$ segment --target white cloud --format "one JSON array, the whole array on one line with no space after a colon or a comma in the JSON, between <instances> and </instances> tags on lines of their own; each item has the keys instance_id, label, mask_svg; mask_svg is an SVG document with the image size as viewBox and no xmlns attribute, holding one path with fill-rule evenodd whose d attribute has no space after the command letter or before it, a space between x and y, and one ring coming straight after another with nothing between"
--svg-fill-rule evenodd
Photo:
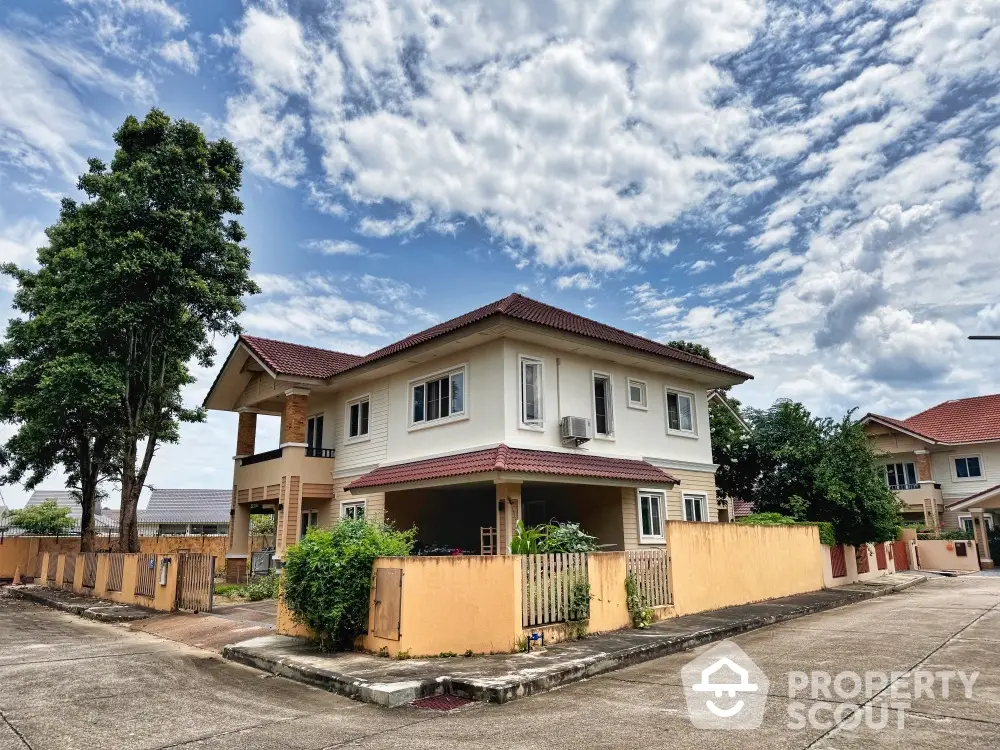
<instances>
[{"instance_id":1,"label":"white cloud","mask_svg":"<svg viewBox=\"0 0 1000 750\"><path fill-rule=\"evenodd\" d=\"M556 281L556 285L558 289L563 290L573 288L580 290L585 290L599 288L600 284L587 274L582 272L571 275L560 276Z\"/></svg>"},{"instance_id":2,"label":"white cloud","mask_svg":"<svg viewBox=\"0 0 1000 750\"><path fill-rule=\"evenodd\" d=\"M713 260L700 259L691 264L690 269L690 274L696 274L701 273L715 266L716 262Z\"/></svg>"},{"instance_id":3,"label":"white cloud","mask_svg":"<svg viewBox=\"0 0 1000 750\"><path fill-rule=\"evenodd\" d=\"M286 187L294 186L301 175L305 172L307 164L304 150L298 144L298 139L305 131L305 125L301 117L293 113L283 114L269 106L265 100L252 97L232 98L226 102L227 116L225 127L226 134L240 149L241 154L250 169Z\"/></svg>"},{"instance_id":4,"label":"white cloud","mask_svg":"<svg viewBox=\"0 0 1000 750\"><path fill-rule=\"evenodd\" d=\"M338 240L324 239L322 240L310 240L305 243L305 247L317 251L326 255L330 255L334 256L343 255L355 256L367 254L367 249L357 243L347 240Z\"/></svg>"},{"instance_id":5,"label":"white cloud","mask_svg":"<svg viewBox=\"0 0 1000 750\"><path fill-rule=\"evenodd\" d=\"M750 242L754 247L760 250L765 250L770 248L787 244L795 235L795 229L793 225L787 223L766 230L759 235L753 238Z\"/></svg>"},{"instance_id":6,"label":"white cloud","mask_svg":"<svg viewBox=\"0 0 1000 750\"><path fill-rule=\"evenodd\" d=\"M186 39L182 40L172 40L162 45L159 51L161 57L166 60L191 73L197 73L198 69L198 57L194 50Z\"/></svg>"},{"instance_id":7,"label":"white cloud","mask_svg":"<svg viewBox=\"0 0 1000 750\"><path fill-rule=\"evenodd\" d=\"M181 30L187 25L187 18L175 5L165 0L64 0L69 6L87 7L101 13L119 17L131 14L150 17L158 21L168 30Z\"/></svg>"}]
</instances>

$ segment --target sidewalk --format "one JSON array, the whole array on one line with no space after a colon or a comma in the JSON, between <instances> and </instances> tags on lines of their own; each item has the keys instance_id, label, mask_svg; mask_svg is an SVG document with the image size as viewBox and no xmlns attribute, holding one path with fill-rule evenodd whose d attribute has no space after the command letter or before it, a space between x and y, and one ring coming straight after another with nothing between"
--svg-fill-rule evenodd
<instances>
[{"instance_id":1,"label":"sidewalk","mask_svg":"<svg viewBox=\"0 0 1000 750\"><path fill-rule=\"evenodd\" d=\"M9 586L5 589L10 595L69 613L104 622L128 622L148 618L157 613L141 607L121 604L97 598L80 595L67 591L35 585L22 585L20 586Z\"/></svg>"},{"instance_id":2,"label":"sidewalk","mask_svg":"<svg viewBox=\"0 0 1000 750\"><path fill-rule=\"evenodd\" d=\"M419 698L442 694L455 694L476 700L502 703L666 655L687 650L751 630L901 590L926 580L926 575L901 573L868 582L667 620L644 630L624 630L558 644L537 652L483 656L394 660L363 653L322 654L307 640L273 634L224 647L224 658L363 701L389 707L399 706Z\"/></svg>"}]
</instances>

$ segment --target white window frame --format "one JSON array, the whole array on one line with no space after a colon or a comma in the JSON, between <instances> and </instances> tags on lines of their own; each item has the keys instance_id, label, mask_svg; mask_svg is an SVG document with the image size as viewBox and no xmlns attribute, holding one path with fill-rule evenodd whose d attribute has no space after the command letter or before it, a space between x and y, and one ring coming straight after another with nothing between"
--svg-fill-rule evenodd
<instances>
[{"instance_id":1,"label":"white window frame","mask_svg":"<svg viewBox=\"0 0 1000 750\"><path fill-rule=\"evenodd\" d=\"M982 454L968 453L969 454L953 455L950 456L950 461L952 477L955 482L981 482L986 480L987 476L987 472ZM980 475L975 477L962 477L958 476L957 467L957 461L960 459L968 459L971 458L977 458L979 463Z\"/></svg>"},{"instance_id":2,"label":"white window frame","mask_svg":"<svg viewBox=\"0 0 1000 750\"><path fill-rule=\"evenodd\" d=\"M364 516L367 517L367 503L366 499L354 499L350 500L343 500L340 504L339 518L348 518L348 508L360 508L364 511Z\"/></svg>"},{"instance_id":3,"label":"white window frame","mask_svg":"<svg viewBox=\"0 0 1000 750\"><path fill-rule=\"evenodd\" d=\"M694 393L669 386L665 386L664 391L664 414L666 430L668 435L692 438L698 438L698 432L697 401ZM669 404L669 397L672 393L677 396L683 396L689 398L691 402L691 410L692 430L676 429L670 427Z\"/></svg>"},{"instance_id":4,"label":"white window frame","mask_svg":"<svg viewBox=\"0 0 1000 750\"><path fill-rule=\"evenodd\" d=\"M628 408L648 411L648 385L647 381L642 379L630 377L627 380L627 404ZM632 400L632 388L633 384L641 385L643 399L640 403Z\"/></svg>"},{"instance_id":5,"label":"white window frame","mask_svg":"<svg viewBox=\"0 0 1000 750\"><path fill-rule=\"evenodd\" d=\"M344 444L351 444L369 441L371 437L372 416L371 393L365 393L350 400L345 403ZM368 427L367 432L351 437L350 432L351 410L353 406L359 405L359 431L360 429L360 405L367 401L369 406Z\"/></svg>"},{"instance_id":6,"label":"white window frame","mask_svg":"<svg viewBox=\"0 0 1000 750\"><path fill-rule=\"evenodd\" d=\"M519 417L518 422L520 430L544 431L544 361L539 357L528 355L519 355L518 362L518 405ZM538 365L539 369L538 384L538 396L537 403L539 416L537 420L529 421L525 419L525 407L524 374L526 364Z\"/></svg>"},{"instance_id":7,"label":"white window frame","mask_svg":"<svg viewBox=\"0 0 1000 750\"><path fill-rule=\"evenodd\" d=\"M470 387L468 362L427 374L410 380L407 385L408 431L419 430L468 419L470 408ZM449 416L428 421L426 417L427 409L427 383L441 379L445 376L449 376ZM451 376L459 373L463 375L463 411L453 413L450 409ZM424 385L424 419L420 421L414 421L413 414L414 390L420 385Z\"/></svg>"},{"instance_id":8,"label":"white window frame","mask_svg":"<svg viewBox=\"0 0 1000 750\"><path fill-rule=\"evenodd\" d=\"M323 420L322 428L318 437L317 446L320 450L325 447L323 442L325 429L325 412L316 412L316 413L308 415L306 419L306 445L310 447L308 442L309 426L310 422L316 424L316 420L321 419Z\"/></svg>"},{"instance_id":9,"label":"white window frame","mask_svg":"<svg viewBox=\"0 0 1000 750\"><path fill-rule=\"evenodd\" d=\"M688 518L687 503L687 498L697 499L700 501L703 517L700 522L709 522L710 520L707 501L708 497L707 493L695 492L682 492L681 502L684 521L699 522L698 520Z\"/></svg>"},{"instance_id":10,"label":"white window frame","mask_svg":"<svg viewBox=\"0 0 1000 750\"><path fill-rule=\"evenodd\" d=\"M919 488L919 475L917 466L915 461L894 461L884 465L884 478L888 488L894 491L900 491L910 489ZM889 483L889 479L888 470L889 466L897 467L900 466L904 467L904 477L905 479L906 468L907 465L912 465L914 469L914 475L915 481L914 486L910 487L908 482L904 485L893 485ZM897 478L898 480L898 471Z\"/></svg>"},{"instance_id":11,"label":"white window frame","mask_svg":"<svg viewBox=\"0 0 1000 750\"><path fill-rule=\"evenodd\" d=\"M300 512L300 519L299 540L304 539L308 530L311 528L318 526L318 519L319 515L317 510L305 510ZM311 518L311 523L306 520Z\"/></svg>"},{"instance_id":12,"label":"white window frame","mask_svg":"<svg viewBox=\"0 0 1000 750\"><path fill-rule=\"evenodd\" d=\"M666 492L662 490L638 489L636 495L636 519L638 538L640 544L657 544L661 545L665 543L666 502ZM642 500L644 496L657 498L660 512L660 522L659 535L654 534L648 535L643 533L642 514Z\"/></svg>"},{"instance_id":13,"label":"white window frame","mask_svg":"<svg viewBox=\"0 0 1000 750\"><path fill-rule=\"evenodd\" d=\"M965 521L968 520L973 536L975 532L973 517L971 514L959 514L957 518L959 526L965 531ZM985 513L983 517L988 530L992 531L995 527L994 519L992 515Z\"/></svg>"},{"instance_id":14,"label":"white window frame","mask_svg":"<svg viewBox=\"0 0 1000 750\"><path fill-rule=\"evenodd\" d=\"M601 440L615 440L615 419L613 379L610 373L601 371L593 370L591 377L590 385L592 408L592 421L594 432L594 439ZM599 377L606 379L607 387L605 399L606 403L606 420L610 429L608 433L599 433L597 430L596 407L596 394L594 391L595 380Z\"/></svg>"}]
</instances>

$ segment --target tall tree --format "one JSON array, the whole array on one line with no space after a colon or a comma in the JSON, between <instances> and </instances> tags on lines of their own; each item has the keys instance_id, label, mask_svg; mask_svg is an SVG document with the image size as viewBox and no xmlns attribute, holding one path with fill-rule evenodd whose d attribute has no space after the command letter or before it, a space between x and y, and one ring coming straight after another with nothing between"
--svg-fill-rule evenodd
<instances>
[{"instance_id":1,"label":"tall tree","mask_svg":"<svg viewBox=\"0 0 1000 750\"><path fill-rule=\"evenodd\" d=\"M113 136L118 148L109 167L93 158L78 185L90 199L76 210L93 241L85 247L93 262L95 293L105 312L101 339L121 378L121 500L120 547L126 551L138 551L137 504L156 450L164 442L176 441L180 422L203 420L203 410L184 408L181 388L192 381L187 364L193 360L203 367L211 366L215 352L211 339L216 335L237 335L241 329L236 318L245 308L242 297L260 291L249 276L250 256L242 226L232 218L244 210L238 195L243 165L234 146L226 140L208 141L195 123L172 119L155 108L141 121L130 115Z\"/></svg>"},{"instance_id":2,"label":"tall tree","mask_svg":"<svg viewBox=\"0 0 1000 750\"><path fill-rule=\"evenodd\" d=\"M81 505L81 550L92 551L94 540L93 514L101 483L120 474L121 435L120 428L122 382L117 365L108 357L101 338L105 308L93 292L93 270L85 233L81 231L76 204L64 199L58 223L47 230L49 245L38 250L39 270L31 271L8 264L1 269L19 284L12 306L24 316L10 320L0 351L0 421L15 425L17 429L0 450L0 464L5 468L0 483L24 483L29 490L42 482L52 471L61 466L71 486L77 489Z\"/></svg>"}]
</instances>

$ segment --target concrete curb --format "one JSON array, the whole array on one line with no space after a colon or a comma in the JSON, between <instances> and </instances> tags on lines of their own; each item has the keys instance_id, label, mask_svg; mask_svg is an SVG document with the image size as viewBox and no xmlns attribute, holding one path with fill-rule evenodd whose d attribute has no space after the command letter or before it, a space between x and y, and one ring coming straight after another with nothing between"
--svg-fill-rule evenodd
<instances>
[{"instance_id":1,"label":"concrete curb","mask_svg":"<svg viewBox=\"0 0 1000 750\"><path fill-rule=\"evenodd\" d=\"M923 582L927 577L921 576L898 584L887 585L870 582L841 587L835 591L849 595L841 599L802 605L774 615L748 617L733 623L695 632L658 638L649 643L569 660L523 674L500 677L441 676L419 680L380 683L302 663L293 657L275 656L267 647L269 642L278 643L285 636L272 636L225 646L222 652L225 659L365 702L387 707L397 707L419 698L442 694L453 694L479 701L503 703L668 655L689 650L753 630L901 591Z\"/></svg>"},{"instance_id":2,"label":"concrete curb","mask_svg":"<svg viewBox=\"0 0 1000 750\"><path fill-rule=\"evenodd\" d=\"M13 596L61 611L97 621L111 623L136 621L153 616L156 612L143 610L135 606L118 604L97 599L88 599L84 597L75 597L70 601L63 601L46 594L47 588L29 586L11 586L6 589Z\"/></svg>"}]
</instances>

